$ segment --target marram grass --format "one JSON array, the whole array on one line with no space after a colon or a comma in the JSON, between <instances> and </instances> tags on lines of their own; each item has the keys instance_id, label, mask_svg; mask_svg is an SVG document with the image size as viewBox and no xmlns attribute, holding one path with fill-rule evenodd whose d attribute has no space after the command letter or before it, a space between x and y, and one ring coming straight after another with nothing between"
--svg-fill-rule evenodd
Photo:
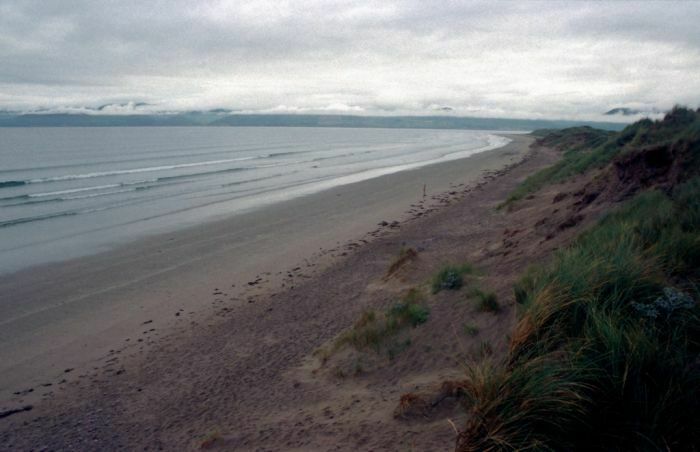
<instances>
[{"instance_id":1,"label":"marram grass","mask_svg":"<svg viewBox=\"0 0 700 452\"><path fill-rule=\"evenodd\" d=\"M465 383L469 420L457 443L459 451L545 450L566 451L610 450L615 451L697 450L700 440L700 313L697 287L700 258L700 180L694 179L676 188L670 195L656 191L641 194L600 221L598 225L580 236L569 248L558 253L549 265L531 270L515 287L516 299L521 305L521 316L512 337L509 355L506 362L472 365Z\"/></svg>"}]
</instances>

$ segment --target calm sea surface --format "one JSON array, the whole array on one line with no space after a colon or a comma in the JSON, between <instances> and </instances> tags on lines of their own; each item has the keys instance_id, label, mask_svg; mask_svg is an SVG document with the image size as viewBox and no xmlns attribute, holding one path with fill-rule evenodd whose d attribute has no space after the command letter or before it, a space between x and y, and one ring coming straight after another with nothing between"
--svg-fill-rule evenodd
<instances>
[{"instance_id":1,"label":"calm sea surface","mask_svg":"<svg viewBox=\"0 0 700 452\"><path fill-rule=\"evenodd\" d=\"M333 187L439 162L460 158L504 145L509 140L486 132L474 131L385 129L173 127L151 128L0 128L0 273L17 270L27 266L90 254L149 234L169 231Z\"/></svg>"}]
</instances>

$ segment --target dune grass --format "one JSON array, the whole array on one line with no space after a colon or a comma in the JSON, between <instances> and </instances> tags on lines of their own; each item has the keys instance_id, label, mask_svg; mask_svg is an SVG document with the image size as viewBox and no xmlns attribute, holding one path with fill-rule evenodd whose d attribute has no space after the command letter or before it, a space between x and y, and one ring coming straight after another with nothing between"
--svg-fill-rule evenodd
<instances>
[{"instance_id":1,"label":"dune grass","mask_svg":"<svg viewBox=\"0 0 700 452\"><path fill-rule=\"evenodd\" d=\"M539 141L543 145L564 149L561 161L526 178L499 207L506 207L549 184L557 183L595 168L602 168L621 153L648 146L668 145L682 140L697 139L700 135L700 112L677 106L660 121L643 120L635 122L618 133L590 130L586 133L582 132L580 127L553 131L536 131L541 137Z\"/></svg>"},{"instance_id":2,"label":"dune grass","mask_svg":"<svg viewBox=\"0 0 700 452\"><path fill-rule=\"evenodd\" d=\"M471 295L476 301L478 309L483 312L487 312L496 313L500 312L501 308L496 295L494 292L486 291L479 289L474 289L471 294Z\"/></svg>"},{"instance_id":3,"label":"dune grass","mask_svg":"<svg viewBox=\"0 0 700 452\"><path fill-rule=\"evenodd\" d=\"M431 284L432 293L437 293L443 290L458 290L464 285L463 276L465 275L473 273L474 269L470 264L463 264L461 265L448 265L443 267L432 279Z\"/></svg>"},{"instance_id":4,"label":"dune grass","mask_svg":"<svg viewBox=\"0 0 700 452\"><path fill-rule=\"evenodd\" d=\"M411 289L400 301L394 304L388 309L381 313L374 310L365 310L351 329L342 334L334 343L334 350L348 344L359 350L370 349L379 351L387 339L395 335L405 328L418 326L428 321L430 311L424 300L423 294L419 290Z\"/></svg>"},{"instance_id":5,"label":"dune grass","mask_svg":"<svg viewBox=\"0 0 700 452\"><path fill-rule=\"evenodd\" d=\"M700 257L700 179L694 179L679 186L670 194L654 191L641 194L600 221L598 225L580 236L573 245L555 255L552 264L531 270L516 287L516 300L521 303L522 315L513 335L507 362L473 365L465 383L470 418L458 442L459 451L514 450L693 450L700 442L700 311L697 286Z\"/></svg>"},{"instance_id":6,"label":"dune grass","mask_svg":"<svg viewBox=\"0 0 700 452\"><path fill-rule=\"evenodd\" d=\"M576 150L581 149L594 148L605 143L611 136L615 135L615 132L593 128L589 126L580 126L562 129L537 129L530 134L538 138L539 144L549 147L560 149L572 149Z\"/></svg>"}]
</instances>

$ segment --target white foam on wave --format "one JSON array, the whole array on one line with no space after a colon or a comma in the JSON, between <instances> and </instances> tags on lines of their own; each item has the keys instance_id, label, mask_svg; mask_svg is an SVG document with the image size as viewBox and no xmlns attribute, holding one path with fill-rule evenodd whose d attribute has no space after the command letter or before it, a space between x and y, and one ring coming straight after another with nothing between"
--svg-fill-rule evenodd
<instances>
[{"instance_id":1,"label":"white foam on wave","mask_svg":"<svg viewBox=\"0 0 700 452\"><path fill-rule=\"evenodd\" d=\"M407 170L415 169L434 164L465 158L475 154L492 150L505 146L513 140L508 138L496 135L486 135L485 145L476 147L470 149L447 153L438 157L431 159L398 165L387 166L363 171L338 177L316 184L312 183L305 186L299 193L294 193L298 196L304 195L338 186L345 185ZM289 197L292 193L288 192L285 194Z\"/></svg>"},{"instance_id":2,"label":"white foam on wave","mask_svg":"<svg viewBox=\"0 0 700 452\"><path fill-rule=\"evenodd\" d=\"M137 173L152 172L176 169L214 165L241 161L252 160L259 157L243 157L231 159L227 159L188 163L172 165L168 165L130 169L88 173L56 176L41 178L31 179L25 182L31 184L64 181L84 179Z\"/></svg>"},{"instance_id":3,"label":"white foam on wave","mask_svg":"<svg viewBox=\"0 0 700 452\"><path fill-rule=\"evenodd\" d=\"M106 184L108 185L103 185L72 189L68 189L64 190L49 192L35 193L27 195L28 197L33 198L37 198L55 196L90 191L106 189L119 187L123 184Z\"/></svg>"}]
</instances>

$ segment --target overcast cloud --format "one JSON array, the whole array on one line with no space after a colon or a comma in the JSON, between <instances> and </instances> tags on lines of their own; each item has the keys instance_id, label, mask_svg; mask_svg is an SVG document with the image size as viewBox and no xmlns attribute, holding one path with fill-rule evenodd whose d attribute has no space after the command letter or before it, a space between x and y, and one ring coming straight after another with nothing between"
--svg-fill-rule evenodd
<instances>
[{"instance_id":1,"label":"overcast cloud","mask_svg":"<svg viewBox=\"0 0 700 452\"><path fill-rule=\"evenodd\" d=\"M25 110L43 108L67 110L107 103L147 102L149 107L122 106L120 111L204 109L220 107L243 111L319 111L367 114L433 114L448 106L457 115L601 119L601 113L613 107L668 108L677 102L695 107L700 104L700 4L696 2L540 2L316 1L280 1L130 0L108 1L82 0L0 0L0 108Z\"/></svg>"}]
</instances>

